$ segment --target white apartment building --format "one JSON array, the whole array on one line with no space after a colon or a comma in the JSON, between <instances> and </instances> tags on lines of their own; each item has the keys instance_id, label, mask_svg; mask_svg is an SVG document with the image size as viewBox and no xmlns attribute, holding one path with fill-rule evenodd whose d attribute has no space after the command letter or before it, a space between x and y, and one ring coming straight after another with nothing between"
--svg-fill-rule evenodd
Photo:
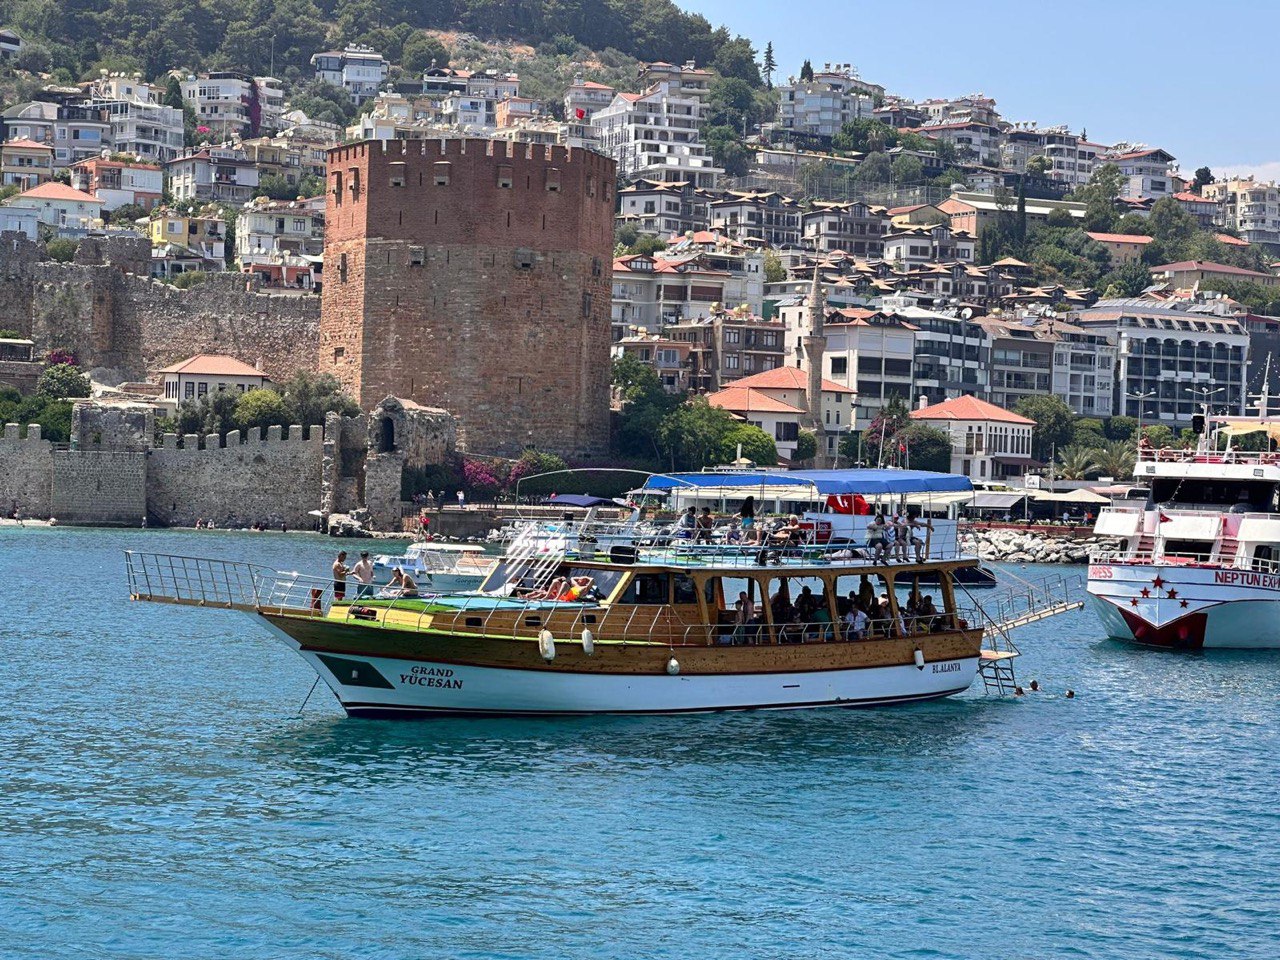
<instances>
[{"instance_id":1,"label":"white apartment building","mask_svg":"<svg viewBox=\"0 0 1280 960\"><path fill-rule=\"evenodd\" d=\"M254 77L232 71L220 71L198 76L188 76L181 84L183 98L195 109L198 124L207 127L218 137L253 137L264 131L276 131L282 124L284 98L281 80L269 77Z\"/></svg>"},{"instance_id":2,"label":"white apartment building","mask_svg":"<svg viewBox=\"0 0 1280 960\"><path fill-rule=\"evenodd\" d=\"M997 166L1000 161L1000 151L1003 138L999 128L991 124L970 120L929 121L918 129L919 133L932 139L946 141L952 144L961 160L972 160L984 165Z\"/></svg>"},{"instance_id":3,"label":"white apartment building","mask_svg":"<svg viewBox=\"0 0 1280 960\"><path fill-rule=\"evenodd\" d=\"M376 95L388 76L389 64L378 52L369 47L351 43L341 51L327 51L313 55L310 62L315 69L315 77L347 91L353 101L358 104Z\"/></svg>"},{"instance_id":4,"label":"white apartment building","mask_svg":"<svg viewBox=\"0 0 1280 960\"><path fill-rule=\"evenodd\" d=\"M1001 118L996 109L996 101L982 93L977 93L951 99L938 98L921 101L916 108L923 114L926 125L930 123L974 123L991 126L1000 126Z\"/></svg>"},{"instance_id":5,"label":"white apartment building","mask_svg":"<svg viewBox=\"0 0 1280 960\"><path fill-rule=\"evenodd\" d=\"M883 238L889 227L889 219L884 208L857 201L843 203L815 200L809 210L803 213L801 219L803 244L815 253L829 253L840 251L861 259L880 259L883 255Z\"/></svg>"},{"instance_id":6,"label":"white apartment building","mask_svg":"<svg viewBox=\"0 0 1280 960\"><path fill-rule=\"evenodd\" d=\"M449 92L440 102L440 122L464 132L489 133L499 127L499 105L507 101L519 99L520 80L518 74L511 73L501 74L491 70L472 73L466 76L465 90Z\"/></svg>"},{"instance_id":7,"label":"white apartment building","mask_svg":"<svg viewBox=\"0 0 1280 960\"><path fill-rule=\"evenodd\" d=\"M112 74L93 82L90 86L91 104L104 110L110 125L110 145L115 152L131 153L145 161L161 163L173 158L182 150L184 142L184 123L183 110L162 104L164 89L158 85L146 82L135 76Z\"/></svg>"},{"instance_id":8,"label":"white apartment building","mask_svg":"<svg viewBox=\"0 0 1280 960\"><path fill-rule=\"evenodd\" d=\"M738 241L755 241L759 244L773 246L797 246L801 236L801 208L795 200L775 192L748 192L728 191L720 198L709 202L710 228Z\"/></svg>"},{"instance_id":9,"label":"white apartment building","mask_svg":"<svg viewBox=\"0 0 1280 960\"><path fill-rule=\"evenodd\" d=\"M1206 398L1217 411L1238 415L1245 413L1249 336L1240 320L1223 300L1155 302L1141 299L1102 300L1070 317L1072 326L1104 335L1115 342L1113 412L1176 428L1188 426Z\"/></svg>"},{"instance_id":10,"label":"white apartment building","mask_svg":"<svg viewBox=\"0 0 1280 960\"><path fill-rule=\"evenodd\" d=\"M39 222L58 229L76 232L87 230L100 224L104 203L97 198L57 182L47 182L27 190L5 201L8 206L24 208L34 211Z\"/></svg>"},{"instance_id":11,"label":"white apartment building","mask_svg":"<svg viewBox=\"0 0 1280 960\"><path fill-rule=\"evenodd\" d=\"M1007 481L1020 479L1034 463L1031 455L1034 421L972 396L965 395L914 410L910 414L912 420L938 429L947 434L951 442L951 472L981 480Z\"/></svg>"},{"instance_id":12,"label":"white apartment building","mask_svg":"<svg viewBox=\"0 0 1280 960\"><path fill-rule=\"evenodd\" d=\"M1227 179L1205 185L1201 191L1203 199L1218 203L1218 223L1239 233L1240 237L1250 243L1280 245L1280 188L1274 183L1256 181L1253 177Z\"/></svg>"},{"instance_id":13,"label":"white apartment building","mask_svg":"<svg viewBox=\"0 0 1280 960\"><path fill-rule=\"evenodd\" d=\"M102 148L111 146L111 125L105 111L101 107L83 103L60 104L42 101L30 101L3 110L4 140L28 139L54 148L53 165L55 169L63 169L78 161L100 155Z\"/></svg>"},{"instance_id":14,"label":"white apartment building","mask_svg":"<svg viewBox=\"0 0 1280 960\"><path fill-rule=\"evenodd\" d=\"M723 170L715 167L699 135L708 111L696 77L658 81L641 93L618 93L610 104L595 113L592 123L602 150L617 161L619 174L627 178L672 182L689 182L700 189L712 189Z\"/></svg>"},{"instance_id":15,"label":"white apartment building","mask_svg":"<svg viewBox=\"0 0 1280 960\"><path fill-rule=\"evenodd\" d=\"M1107 417L1115 407L1115 384L1116 338L1104 330L1083 328L1059 319L1042 321L1052 324L1054 337L1053 368L1053 393L1063 399L1077 415L1092 417Z\"/></svg>"},{"instance_id":16,"label":"white apartment building","mask_svg":"<svg viewBox=\"0 0 1280 960\"><path fill-rule=\"evenodd\" d=\"M610 104L616 95L615 88L592 81L584 81L580 75L575 77L574 82L566 90L564 98L564 115L567 121L578 120L589 124L596 113Z\"/></svg>"},{"instance_id":17,"label":"white apartment building","mask_svg":"<svg viewBox=\"0 0 1280 960\"><path fill-rule=\"evenodd\" d=\"M315 283L314 268L319 264L323 249L323 214L304 202L274 201L260 197L246 204L237 216L235 250L242 272L255 274L269 285L311 289Z\"/></svg>"},{"instance_id":18,"label":"white apartment building","mask_svg":"<svg viewBox=\"0 0 1280 960\"><path fill-rule=\"evenodd\" d=\"M1021 173L1026 171L1028 161L1035 156L1044 157L1048 162L1045 174L1048 178L1072 187L1078 187L1087 184L1092 175L1098 156L1107 151L1105 146L1089 142L1079 135L1072 133L1065 125L1048 128L1038 128L1030 124L1020 124L1005 133L1001 149L1001 166Z\"/></svg>"},{"instance_id":19,"label":"white apartment building","mask_svg":"<svg viewBox=\"0 0 1280 960\"><path fill-rule=\"evenodd\" d=\"M234 204L243 204L251 198L259 179L258 170L242 149L227 146L215 147L209 146L183 154L164 165L170 193L175 200L193 199L201 202L216 201Z\"/></svg>"},{"instance_id":20,"label":"white apartment building","mask_svg":"<svg viewBox=\"0 0 1280 960\"><path fill-rule=\"evenodd\" d=\"M780 101L777 128L788 133L827 138L834 136L849 121L871 117L875 104L875 90L883 94L883 89L862 81L850 64L826 65L821 72L815 72L812 82L789 78L787 84L778 87Z\"/></svg>"},{"instance_id":21,"label":"white apartment building","mask_svg":"<svg viewBox=\"0 0 1280 960\"><path fill-rule=\"evenodd\" d=\"M1124 177L1119 197L1129 199L1158 199L1179 192L1180 186L1174 174L1176 169L1175 158L1164 150L1126 144L1118 144L1101 157L1098 163L1112 163L1118 166Z\"/></svg>"},{"instance_id":22,"label":"white apartment building","mask_svg":"<svg viewBox=\"0 0 1280 960\"><path fill-rule=\"evenodd\" d=\"M689 183L665 183L640 179L618 191L619 207L618 220L635 226L640 233L663 237L706 229L709 224L708 204L710 197Z\"/></svg>"},{"instance_id":23,"label":"white apartment building","mask_svg":"<svg viewBox=\"0 0 1280 960\"><path fill-rule=\"evenodd\" d=\"M973 263L975 241L965 230L956 230L946 224L922 225L902 227L885 235L883 239L883 260L908 266L929 263L943 263L950 262Z\"/></svg>"}]
</instances>

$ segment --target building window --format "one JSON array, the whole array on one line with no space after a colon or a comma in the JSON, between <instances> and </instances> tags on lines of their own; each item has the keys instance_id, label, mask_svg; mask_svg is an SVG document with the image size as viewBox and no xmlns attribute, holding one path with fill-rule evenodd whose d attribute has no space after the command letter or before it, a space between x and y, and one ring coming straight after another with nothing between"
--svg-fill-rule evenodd
<instances>
[{"instance_id":1,"label":"building window","mask_svg":"<svg viewBox=\"0 0 1280 960\"><path fill-rule=\"evenodd\" d=\"M451 172L451 163L448 161L438 161L433 164L434 172L434 182L436 186L445 186L449 185Z\"/></svg>"},{"instance_id":2,"label":"building window","mask_svg":"<svg viewBox=\"0 0 1280 960\"><path fill-rule=\"evenodd\" d=\"M499 165L497 169L497 187L504 189L511 189L513 185L512 167L508 165Z\"/></svg>"},{"instance_id":3,"label":"building window","mask_svg":"<svg viewBox=\"0 0 1280 960\"><path fill-rule=\"evenodd\" d=\"M848 357L833 357L831 360L831 376L847 376L848 372Z\"/></svg>"},{"instance_id":4,"label":"building window","mask_svg":"<svg viewBox=\"0 0 1280 960\"><path fill-rule=\"evenodd\" d=\"M333 359L335 362L343 358L345 354L345 348L340 346L333 349Z\"/></svg>"},{"instance_id":5,"label":"building window","mask_svg":"<svg viewBox=\"0 0 1280 960\"><path fill-rule=\"evenodd\" d=\"M419 267L423 266L425 258L425 248L421 246L409 246L409 267Z\"/></svg>"},{"instance_id":6,"label":"building window","mask_svg":"<svg viewBox=\"0 0 1280 960\"><path fill-rule=\"evenodd\" d=\"M592 304L593 298L591 293L584 293L582 297L582 317L590 317L592 312Z\"/></svg>"},{"instance_id":7,"label":"building window","mask_svg":"<svg viewBox=\"0 0 1280 960\"><path fill-rule=\"evenodd\" d=\"M207 382L197 382L197 396L202 397L208 395L208 386Z\"/></svg>"}]
</instances>

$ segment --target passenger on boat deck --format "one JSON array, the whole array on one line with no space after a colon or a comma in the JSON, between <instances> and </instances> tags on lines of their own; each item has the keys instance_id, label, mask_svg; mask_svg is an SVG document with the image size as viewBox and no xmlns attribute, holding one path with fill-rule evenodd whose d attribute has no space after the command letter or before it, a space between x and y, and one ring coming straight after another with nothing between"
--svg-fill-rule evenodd
<instances>
[{"instance_id":1,"label":"passenger on boat deck","mask_svg":"<svg viewBox=\"0 0 1280 960\"><path fill-rule=\"evenodd\" d=\"M726 543L731 544L740 544L743 540L743 532L740 518L734 517L731 522L731 524L726 533Z\"/></svg>"},{"instance_id":2,"label":"passenger on boat deck","mask_svg":"<svg viewBox=\"0 0 1280 960\"><path fill-rule=\"evenodd\" d=\"M529 590L520 595L523 599L538 600L558 599L563 592L571 585L567 577L560 576L552 580L545 588Z\"/></svg>"},{"instance_id":3,"label":"passenger on boat deck","mask_svg":"<svg viewBox=\"0 0 1280 960\"><path fill-rule=\"evenodd\" d=\"M868 546L874 553L874 557L877 562L884 562L887 548L887 529L883 517L879 514L875 514L867 526L868 540Z\"/></svg>"},{"instance_id":4,"label":"passenger on boat deck","mask_svg":"<svg viewBox=\"0 0 1280 960\"><path fill-rule=\"evenodd\" d=\"M585 599L592 587L594 582L593 578L589 576L578 576L570 579L563 590L554 598L560 601L572 602Z\"/></svg>"},{"instance_id":5,"label":"passenger on boat deck","mask_svg":"<svg viewBox=\"0 0 1280 960\"><path fill-rule=\"evenodd\" d=\"M677 537L684 539L688 539L692 537L697 524L696 507L690 506L681 516L677 524Z\"/></svg>"},{"instance_id":6,"label":"passenger on boat deck","mask_svg":"<svg viewBox=\"0 0 1280 960\"><path fill-rule=\"evenodd\" d=\"M907 562L909 559L908 548L909 550L910 533L908 525L904 517L900 514L894 514L892 521L893 536L891 541L893 549L893 556L902 562Z\"/></svg>"},{"instance_id":7,"label":"passenger on boat deck","mask_svg":"<svg viewBox=\"0 0 1280 960\"><path fill-rule=\"evenodd\" d=\"M911 517L908 522L908 530L909 542L914 547L917 563L924 563L924 549L926 545L925 539L916 535L919 530L933 531L932 520L927 518L923 523L919 517Z\"/></svg>"},{"instance_id":8,"label":"passenger on boat deck","mask_svg":"<svg viewBox=\"0 0 1280 960\"><path fill-rule=\"evenodd\" d=\"M860 603L855 602L844 618L846 626L846 635L849 639L860 640L865 639L869 621L867 614Z\"/></svg>"},{"instance_id":9,"label":"passenger on boat deck","mask_svg":"<svg viewBox=\"0 0 1280 960\"><path fill-rule=\"evenodd\" d=\"M715 517L713 516L709 507L703 507L701 515L696 518L696 532L695 543L711 543L715 524Z\"/></svg>"},{"instance_id":10,"label":"passenger on boat deck","mask_svg":"<svg viewBox=\"0 0 1280 960\"><path fill-rule=\"evenodd\" d=\"M744 501L738 513L738 517L741 521L741 525L744 529L751 529L755 524L755 519L754 496L749 494Z\"/></svg>"},{"instance_id":11,"label":"passenger on boat deck","mask_svg":"<svg viewBox=\"0 0 1280 960\"><path fill-rule=\"evenodd\" d=\"M925 632L934 632L939 614L931 595L925 595L922 599L916 610L918 621Z\"/></svg>"},{"instance_id":12,"label":"passenger on boat deck","mask_svg":"<svg viewBox=\"0 0 1280 960\"><path fill-rule=\"evenodd\" d=\"M374 575L374 567L367 550L360 553L360 558L351 569L351 574L358 584L357 589L357 597L365 596L370 593Z\"/></svg>"},{"instance_id":13,"label":"passenger on boat deck","mask_svg":"<svg viewBox=\"0 0 1280 960\"><path fill-rule=\"evenodd\" d=\"M333 584L333 591L335 600L341 600L345 598L346 588L346 579L349 572L345 562L348 554L344 551L340 551L337 556L332 566Z\"/></svg>"},{"instance_id":14,"label":"passenger on boat deck","mask_svg":"<svg viewBox=\"0 0 1280 960\"><path fill-rule=\"evenodd\" d=\"M735 624L732 636L732 642L736 644L745 642L747 638L747 626L756 616L755 604L749 597L746 591L741 591L734 605L735 613Z\"/></svg>"},{"instance_id":15,"label":"passenger on boat deck","mask_svg":"<svg viewBox=\"0 0 1280 960\"><path fill-rule=\"evenodd\" d=\"M873 586L866 575L861 575L857 595L857 600L863 610L869 613L875 601L875 591ZM850 597L854 596L851 592Z\"/></svg>"},{"instance_id":16,"label":"passenger on boat deck","mask_svg":"<svg viewBox=\"0 0 1280 960\"><path fill-rule=\"evenodd\" d=\"M813 594L810 587L804 586L795 602L796 616L801 623L811 623L818 608L818 600Z\"/></svg>"},{"instance_id":17,"label":"passenger on boat deck","mask_svg":"<svg viewBox=\"0 0 1280 960\"><path fill-rule=\"evenodd\" d=\"M790 624L796 619L796 610L780 589L770 600L771 612L775 624Z\"/></svg>"},{"instance_id":18,"label":"passenger on boat deck","mask_svg":"<svg viewBox=\"0 0 1280 960\"><path fill-rule=\"evenodd\" d=\"M785 545L795 542L799 542L802 532L798 515L790 514L786 523L771 534L771 539L775 541L780 545Z\"/></svg>"}]
</instances>

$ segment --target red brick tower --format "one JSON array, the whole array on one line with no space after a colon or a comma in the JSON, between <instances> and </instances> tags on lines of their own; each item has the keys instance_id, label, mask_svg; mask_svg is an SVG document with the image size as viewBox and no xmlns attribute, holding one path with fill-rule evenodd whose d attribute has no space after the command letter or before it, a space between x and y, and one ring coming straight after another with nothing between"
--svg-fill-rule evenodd
<instances>
[{"instance_id":1,"label":"red brick tower","mask_svg":"<svg viewBox=\"0 0 1280 960\"><path fill-rule=\"evenodd\" d=\"M324 284L320 333L320 371L335 373L365 410L390 395L448 409L460 421L459 443L472 452L516 454L528 445L576 456L604 453L608 440L609 364L615 161L587 150L465 139L422 141L365 141L329 151Z\"/></svg>"}]
</instances>

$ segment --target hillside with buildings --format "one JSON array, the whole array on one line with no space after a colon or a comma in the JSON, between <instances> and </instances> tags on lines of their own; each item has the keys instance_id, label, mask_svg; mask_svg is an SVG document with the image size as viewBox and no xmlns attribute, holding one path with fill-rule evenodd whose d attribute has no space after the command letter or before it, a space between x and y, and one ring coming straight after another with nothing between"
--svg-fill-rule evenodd
<instances>
[{"instance_id":1,"label":"hillside with buildings","mask_svg":"<svg viewBox=\"0 0 1280 960\"><path fill-rule=\"evenodd\" d=\"M1280 187L1215 173L1150 143L1093 141L1072 125L1043 126L1003 116L993 95L947 91L917 101L892 92L906 77L865 78L851 62L779 65L772 53L661 0L570 0L562 3L276 4L264 20L237 1L212 9L179 1L74 9L62 0L0 8L0 230L23 235L8 248L0 382L29 392L49 357L69 355L101 373L98 388L153 396L162 370L195 354L222 353L286 379L297 371L331 373L365 407L391 392L428 407L458 403L460 447L515 456L536 431L504 421L501 410L524 408L555 452L600 458L608 448L609 369L614 364L612 456L696 468L742 448L758 461L864 459L891 416L904 449L947 435L962 455L950 467L1004 480L1093 437L1051 430L1049 398L1068 420L1098 421L1097 442L1112 419L1184 429L1199 397L1238 411L1280 395L1280 366L1267 362L1280 332ZM905 414L968 396L1038 421L1034 453L1020 440L1000 457L946 423ZM504 347L519 341L532 357L555 329L577 349L552 398L531 395ZM444 343L459 359L439 369Z\"/></svg>"}]
</instances>

